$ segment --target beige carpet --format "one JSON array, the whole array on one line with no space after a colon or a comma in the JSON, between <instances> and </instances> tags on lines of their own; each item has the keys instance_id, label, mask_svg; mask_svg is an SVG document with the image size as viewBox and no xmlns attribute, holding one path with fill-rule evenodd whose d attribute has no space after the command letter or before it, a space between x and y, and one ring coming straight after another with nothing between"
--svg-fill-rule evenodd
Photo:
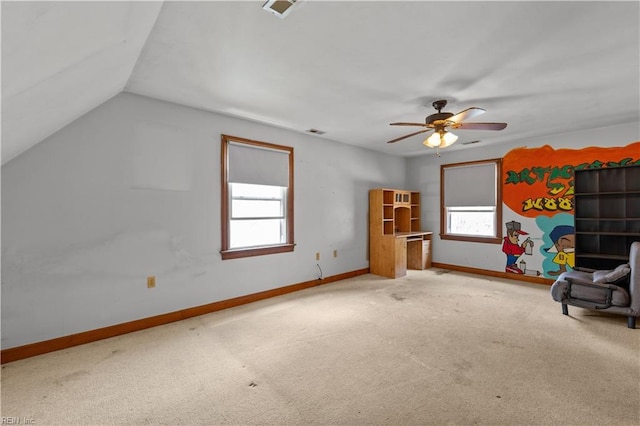
<instances>
[{"instance_id":1,"label":"beige carpet","mask_svg":"<svg viewBox=\"0 0 640 426\"><path fill-rule=\"evenodd\" d=\"M561 306L550 298L549 287L432 269L425 271L410 271L406 277L395 280L366 275L188 320L3 365L2 370L2 415L31 420L36 424L175 424L348 425L371 424L398 425L533 425L640 425L640 331L626 328L626 317L606 315L569 307L571 317L561 315Z\"/></svg>"}]
</instances>

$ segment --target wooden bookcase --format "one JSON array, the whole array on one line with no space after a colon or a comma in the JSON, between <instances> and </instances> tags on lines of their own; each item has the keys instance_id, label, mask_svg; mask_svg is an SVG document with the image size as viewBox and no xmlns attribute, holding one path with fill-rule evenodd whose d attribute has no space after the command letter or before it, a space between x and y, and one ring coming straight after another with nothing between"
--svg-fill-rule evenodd
<instances>
[{"instance_id":1,"label":"wooden bookcase","mask_svg":"<svg viewBox=\"0 0 640 426\"><path fill-rule=\"evenodd\" d=\"M420 212L420 192L390 189L372 189L369 194L369 243L370 271L375 274L395 278L406 275L407 268L414 269L425 269L431 267L431 232L421 231Z\"/></svg>"},{"instance_id":2,"label":"wooden bookcase","mask_svg":"<svg viewBox=\"0 0 640 426\"><path fill-rule=\"evenodd\" d=\"M612 269L629 260L629 253L632 242L640 240L640 165L610 168L575 170L574 193L576 266L598 269Z\"/></svg>"}]
</instances>

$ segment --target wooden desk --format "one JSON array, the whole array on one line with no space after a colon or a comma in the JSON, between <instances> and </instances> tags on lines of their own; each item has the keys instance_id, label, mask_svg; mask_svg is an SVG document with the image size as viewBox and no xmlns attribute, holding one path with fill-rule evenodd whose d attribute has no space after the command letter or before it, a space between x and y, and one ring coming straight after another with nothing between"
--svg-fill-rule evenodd
<instances>
[{"instance_id":1,"label":"wooden desk","mask_svg":"<svg viewBox=\"0 0 640 426\"><path fill-rule=\"evenodd\" d=\"M378 250L372 250L372 254L375 253L375 261L372 257L370 264L370 272L374 274L394 278L405 276L407 269L421 270L431 268L431 242L432 232L421 231L419 232L401 232L386 236L380 237Z\"/></svg>"},{"instance_id":2,"label":"wooden desk","mask_svg":"<svg viewBox=\"0 0 640 426\"><path fill-rule=\"evenodd\" d=\"M420 198L420 192L379 188L369 190L369 250L370 272L374 274L394 278L406 275L406 269L425 269L431 267L431 242L432 232L421 231Z\"/></svg>"},{"instance_id":3,"label":"wooden desk","mask_svg":"<svg viewBox=\"0 0 640 426\"><path fill-rule=\"evenodd\" d=\"M417 269L419 270L431 268L431 236L434 232L398 232L395 237L398 238L406 238L407 254L407 269Z\"/></svg>"},{"instance_id":4,"label":"wooden desk","mask_svg":"<svg viewBox=\"0 0 640 426\"><path fill-rule=\"evenodd\" d=\"M406 243L407 257L406 261L407 265L407 269L421 270L430 268L432 260L431 255L431 242L432 232L413 232L409 233L400 233L396 234L396 238L406 238Z\"/></svg>"}]
</instances>

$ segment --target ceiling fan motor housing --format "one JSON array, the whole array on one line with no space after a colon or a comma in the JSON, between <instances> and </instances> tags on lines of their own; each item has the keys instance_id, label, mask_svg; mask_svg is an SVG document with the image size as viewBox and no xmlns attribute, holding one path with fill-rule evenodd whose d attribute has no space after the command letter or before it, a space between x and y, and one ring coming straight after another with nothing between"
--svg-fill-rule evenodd
<instances>
[{"instance_id":1,"label":"ceiling fan motor housing","mask_svg":"<svg viewBox=\"0 0 640 426\"><path fill-rule=\"evenodd\" d=\"M453 113L447 112L440 112L427 116L425 120L426 124L434 124L438 121L445 121L454 115Z\"/></svg>"}]
</instances>

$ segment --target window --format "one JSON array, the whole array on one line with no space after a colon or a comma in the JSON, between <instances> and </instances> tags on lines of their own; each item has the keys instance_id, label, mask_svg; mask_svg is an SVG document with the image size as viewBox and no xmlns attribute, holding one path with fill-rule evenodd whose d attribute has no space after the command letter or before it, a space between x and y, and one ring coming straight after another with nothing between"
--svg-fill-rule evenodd
<instances>
[{"instance_id":1,"label":"window","mask_svg":"<svg viewBox=\"0 0 640 426\"><path fill-rule=\"evenodd\" d=\"M495 243L501 243L502 234L501 229L502 214L501 185L499 179L501 175L501 159L492 159L481 161L445 165L441 165L441 228L440 235L442 239Z\"/></svg>"},{"instance_id":2,"label":"window","mask_svg":"<svg viewBox=\"0 0 640 426\"><path fill-rule=\"evenodd\" d=\"M221 192L222 218L222 259L229 259L293 251L293 148L268 143L249 140L226 135L222 135L222 188Z\"/></svg>"}]
</instances>

